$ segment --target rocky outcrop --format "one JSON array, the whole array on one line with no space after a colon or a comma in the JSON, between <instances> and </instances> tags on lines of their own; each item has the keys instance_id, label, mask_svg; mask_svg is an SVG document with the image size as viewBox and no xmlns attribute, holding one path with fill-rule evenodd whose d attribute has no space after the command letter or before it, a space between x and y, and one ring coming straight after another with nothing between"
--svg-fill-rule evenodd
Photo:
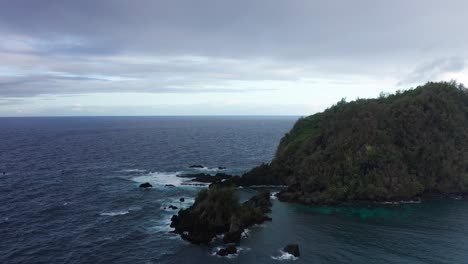
<instances>
[{"instance_id":1,"label":"rocky outcrop","mask_svg":"<svg viewBox=\"0 0 468 264\"><path fill-rule=\"evenodd\" d=\"M197 164L189 166L189 168L206 168L202 165Z\"/></svg>"},{"instance_id":2,"label":"rocky outcrop","mask_svg":"<svg viewBox=\"0 0 468 264\"><path fill-rule=\"evenodd\" d=\"M294 257L298 257L300 256L299 245L297 244L289 244L282 250L285 252L294 256Z\"/></svg>"},{"instance_id":3,"label":"rocky outcrop","mask_svg":"<svg viewBox=\"0 0 468 264\"><path fill-rule=\"evenodd\" d=\"M186 209L182 210L171 218L171 227L175 228L174 232L180 234L182 238L196 244L209 244L216 235L224 234L223 242L230 243L239 243L241 235L244 229L254 224L259 224L270 218L265 214L271 210L270 193L262 193L255 196L243 204L239 203L235 194L235 190L231 188L221 188L215 187L200 191L193 205Z\"/></svg>"},{"instance_id":4,"label":"rocky outcrop","mask_svg":"<svg viewBox=\"0 0 468 264\"><path fill-rule=\"evenodd\" d=\"M226 256L231 254L235 254L237 253L237 249L235 245L229 245L225 248L221 248L217 253L218 256Z\"/></svg>"},{"instance_id":5,"label":"rocky outcrop","mask_svg":"<svg viewBox=\"0 0 468 264\"><path fill-rule=\"evenodd\" d=\"M144 189L148 188L152 188L152 185L150 183L146 182L147 183L143 183L139 185L139 188L146 188Z\"/></svg>"}]
</instances>

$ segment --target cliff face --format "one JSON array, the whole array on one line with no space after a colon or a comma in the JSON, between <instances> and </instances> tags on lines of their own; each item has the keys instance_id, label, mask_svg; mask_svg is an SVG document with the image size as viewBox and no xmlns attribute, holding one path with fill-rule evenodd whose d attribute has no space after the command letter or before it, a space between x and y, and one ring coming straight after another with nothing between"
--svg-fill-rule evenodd
<instances>
[{"instance_id":1,"label":"cliff face","mask_svg":"<svg viewBox=\"0 0 468 264\"><path fill-rule=\"evenodd\" d=\"M353 200L379 200L410 199L426 192L448 193L464 193L468 191L468 93L466 89L454 83L429 83L411 90L390 95L383 95L377 99L358 100L347 103L342 101L323 112L298 120L290 132L282 138L275 157L270 165L263 165L244 175L248 179L259 182L261 178L268 178L267 183L286 184L290 186L287 191L283 191L279 196L282 200L306 203L330 203Z\"/></svg>"}]
</instances>

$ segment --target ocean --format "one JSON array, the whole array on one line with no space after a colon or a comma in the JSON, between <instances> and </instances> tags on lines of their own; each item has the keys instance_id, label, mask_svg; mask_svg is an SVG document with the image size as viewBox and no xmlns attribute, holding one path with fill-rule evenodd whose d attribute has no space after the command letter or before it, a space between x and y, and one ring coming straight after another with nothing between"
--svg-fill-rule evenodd
<instances>
[{"instance_id":1,"label":"ocean","mask_svg":"<svg viewBox=\"0 0 468 264\"><path fill-rule=\"evenodd\" d=\"M218 166L227 167L222 172L240 174L257 165L271 160L281 137L292 127L298 117L45 117L41 118L0 118L0 263L232 263L468 263L468 201L464 200L432 198L419 204L386 205L366 204L330 207L295 205L273 200L272 221L250 228L247 238L241 240L240 253L229 257L220 257L213 254L219 245L197 246L181 240L177 235L169 233L170 217L178 211L166 208L171 205L183 208L190 206L197 192L205 187L184 185L184 179L175 176L180 173L219 172ZM280 251L287 243L299 243L301 257L294 259ZM244 188L238 190L240 196L254 195L259 190ZM150 182L155 187L144 191L137 186L144 182ZM194 164L202 164L207 168L197 169L188 168ZM186 202L178 201L183 196Z\"/></svg>"}]
</instances>

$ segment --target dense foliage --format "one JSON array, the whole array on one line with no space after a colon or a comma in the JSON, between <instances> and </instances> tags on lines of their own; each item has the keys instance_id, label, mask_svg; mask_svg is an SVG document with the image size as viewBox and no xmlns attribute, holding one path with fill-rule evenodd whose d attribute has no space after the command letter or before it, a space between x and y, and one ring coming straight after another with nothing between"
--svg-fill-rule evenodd
<instances>
[{"instance_id":1,"label":"dense foliage","mask_svg":"<svg viewBox=\"0 0 468 264\"><path fill-rule=\"evenodd\" d=\"M263 166L261 170L269 172L270 177L280 184L286 183L291 187L280 194L280 199L308 203L327 203L351 200L379 200L410 199L426 192L449 194L454 193L465 193L468 189L468 92L463 86L452 82L432 83L392 95L382 95L376 99L361 99L351 102L343 100L323 112L298 120L291 131L281 140L276 155L269 168Z\"/></svg>"}]
</instances>

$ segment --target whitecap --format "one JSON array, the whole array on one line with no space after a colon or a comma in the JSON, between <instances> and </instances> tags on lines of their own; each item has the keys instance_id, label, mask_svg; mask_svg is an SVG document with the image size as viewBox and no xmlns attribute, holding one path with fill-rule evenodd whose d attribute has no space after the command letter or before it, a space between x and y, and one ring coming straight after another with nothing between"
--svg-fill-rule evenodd
<instances>
[{"instance_id":1,"label":"whitecap","mask_svg":"<svg viewBox=\"0 0 468 264\"><path fill-rule=\"evenodd\" d=\"M209 167L204 167L200 168L189 168L193 170L203 171L210 172L225 171L226 169L213 168Z\"/></svg>"},{"instance_id":2,"label":"whitecap","mask_svg":"<svg viewBox=\"0 0 468 264\"><path fill-rule=\"evenodd\" d=\"M185 179L176 176L180 173L176 172L150 172L150 173L138 176L132 177L131 180L138 183L144 183L148 182L154 186L158 186L156 185L163 186L167 185L182 186L185 181Z\"/></svg>"},{"instance_id":3,"label":"whitecap","mask_svg":"<svg viewBox=\"0 0 468 264\"><path fill-rule=\"evenodd\" d=\"M288 261L293 260L297 260L298 258L293 255L288 253L281 250L280 251L280 255L278 256L271 256L272 259L277 260L283 261L286 260Z\"/></svg>"},{"instance_id":4,"label":"whitecap","mask_svg":"<svg viewBox=\"0 0 468 264\"><path fill-rule=\"evenodd\" d=\"M117 172L127 172L129 173L136 172L134 173L139 172L146 172L146 170L144 169L124 169Z\"/></svg>"},{"instance_id":5,"label":"whitecap","mask_svg":"<svg viewBox=\"0 0 468 264\"><path fill-rule=\"evenodd\" d=\"M238 257L241 252L245 251L249 251L250 249L251 248L243 247L237 247L237 253L233 254L230 254L226 256L221 256L217 255L217 252L221 249L225 247L215 247L210 255L213 256L221 258L228 258L230 259Z\"/></svg>"},{"instance_id":6,"label":"whitecap","mask_svg":"<svg viewBox=\"0 0 468 264\"><path fill-rule=\"evenodd\" d=\"M127 210L123 210L121 211L105 212L99 214L102 216L114 216L125 215L129 213L129 211Z\"/></svg>"}]
</instances>

